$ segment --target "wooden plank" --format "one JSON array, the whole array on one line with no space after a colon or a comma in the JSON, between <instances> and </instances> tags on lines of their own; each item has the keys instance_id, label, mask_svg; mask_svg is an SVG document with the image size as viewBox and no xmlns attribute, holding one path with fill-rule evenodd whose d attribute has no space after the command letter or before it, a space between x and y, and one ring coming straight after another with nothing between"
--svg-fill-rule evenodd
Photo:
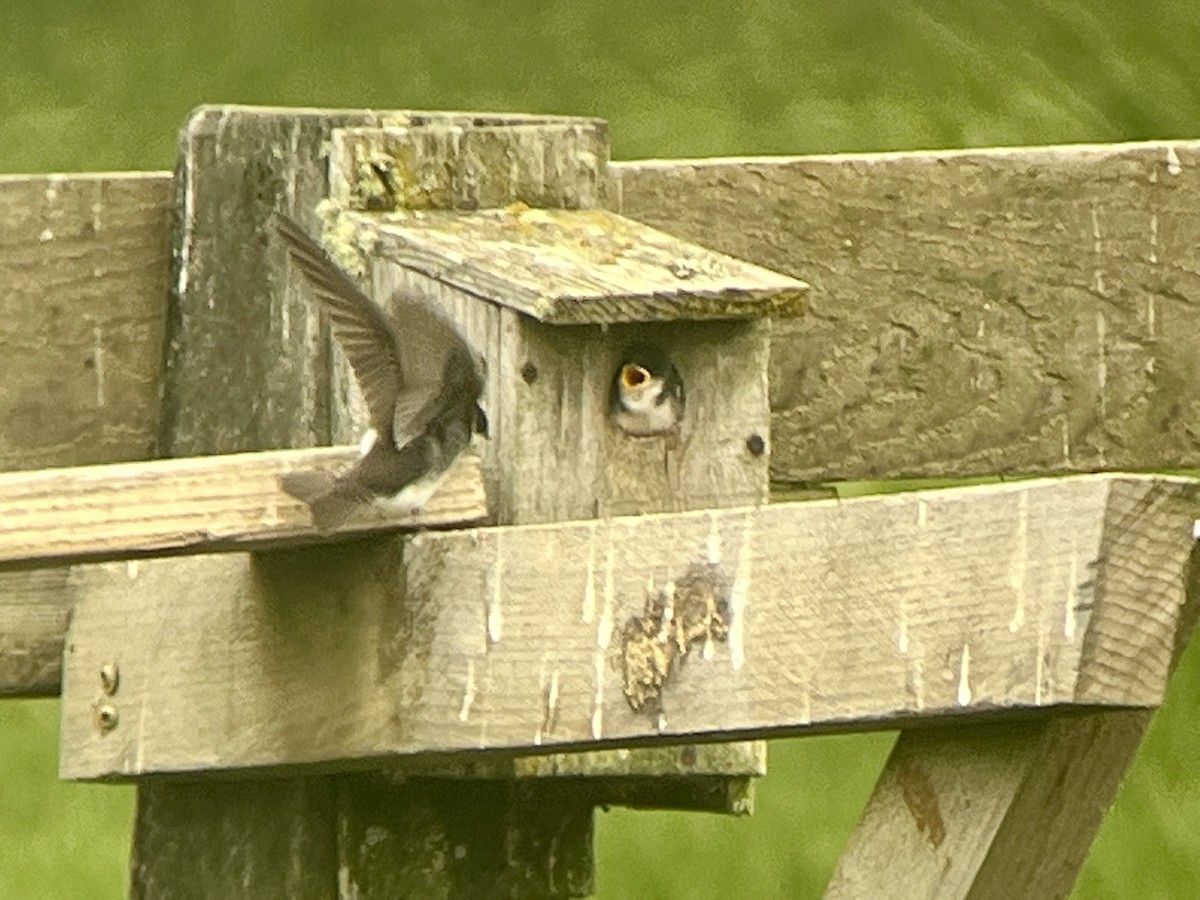
<instances>
[{"instance_id":1,"label":"wooden plank","mask_svg":"<svg viewBox=\"0 0 1200 900\"><path fill-rule=\"evenodd\" d=\"M435 751L564 749L607 743L661 743L811 731L1071 706L1153 706L1161 701L1183 596L1183 573L1200 504L1196 481L1128 476L1087 476L853 500L419 535L405 553L397 541L337 548L338 556L286 552L256 561L240 554L145 562L132 582L123 566L91 566L87 602L76 611L64 681L62 772L66 778L97 778L286 764L372 764L382 757ZM98 672L117 655L123 659L118 726L106 729L94 719ZM396 580L402 556L407 588Z\"/></svg>"},{"instance_id":2,"label":"wooden plank","mask_svg":"<svg viewBox=\"0 0 1200 900\"><path fill-rule=\"evenodd\" d=\"M0 571L0 697L58 696L60 691L63 646L74 598L68 587L69 569L48 569L32 571Z\"/></svg>"},{"instance_id":3,"label":"wooden plank","mask_svg":"<svg viewBox=\"0 0 1200 900\"><path fill-rule=\"evenodd\" d=\"M969 728L903 731L827 890L826 897L864 897L886 893L908 897L967 897L1066 896L1073 886L1095 836L1153 716L1153 710L1130 710L1051 718L1045 721L982 725ZM1200 612L1200 546L1187 562L1186 600L1176 634L1172 663L1178 663ZM1153 558L1143 562L1147 570L1160 560Z\"/></svg>"},{"instance_id":4,"label":"wooden plank","mask_svg":"<svg viewBox=\"0 0 1200 900\"><path fill-rule=\"evenodd\" d=\"M769 159L613 163L621 187L621 212L674 235L808 281L813 285L808 316L775 330L771 371L775 478L798 481L1159 467L1200 465L1197 349L1168 336L1197 332L1195 203L1195 145L1159 142L1146 144ZM23 355L0 401L17 404L0 417L0 469L124 461L151 455L158 399L153 374L159 364L171 196L165 173L4 177L0 281L4 288L6 345ZM233 212L226 231L242 247L235 271L212 273L213 308L224 298L265 296L258 239L237 225ZM88 304L85 317L63 315L38 299L51 272L76 309ZM80 369L45 369L47 334L60 346L74 346ZM94 325L100 327L107 402L95 404ZM276 384L285 404L324 379L299 379ZM96 202L107 212L94 238L65 239L88 230ZM298 299L287 305L297 331L314 327ZM211 142L223 111L209 108L203 132ZM280 125L267 147L290 147L290 133ZM214 364L215 382L250 363L240 360L226 369ZM1097 382L1103 355L1105 381L1103 417ZM222 451L250 449L228 434ZM1101 296L1089 288L1098 272L1105 287ZM373 121L399 121L400 114L377 113ZM306 432L314 442L326 426L319 423ZM57 178L53 206L46 204L47 190ZM36 240L49 226L56 240ZM1097 251L1092 208L1101 234ZM313 175L295 175L307 187Z\"/></svg>"},{"instance_id":5,"label":"wooden plank","mask_svg":"<svg viewBox=\"0 0 1200 900\"><path fill-rule=\"evenodd\" d=\"M1181 337L1200 333L1200 142L1157 142L1137 144L777 158L615 163L621 213L676 235L811 283L806 316L776 326L772 345L773 478L795 482L1200 466L1200 343Z\"/></svg>"},{"instance_id":6,"label":"wooden plank","mask_svg":"<svg viewBox=\"0 0 1200 900\"><path fill-rule=\"evenodd\" d=\"M0 474L0 564L40 567L103 559L124 559L173 553L241 549L262 550L323 539L313 527L306 505L281 490L280 477L296 470L343 471L359 457L355 447L217 456ZM445 480L423 508L398 514L366 507L339 529L338 534L359 534L400 527L414 529L477 523L487 518L487 505L478 458L464 456L449 470Z\"/></svg>"},{"instance_id":7,"label":"wooden plank","mask_svg":"<svg viewBox=\"0 0 1200 900\"><path fill-rule=\"evenodd\" d=\"M468 214L450 211L397 212L378 219L357 216L355 220L387 237L380 247L384 259L549 324L580 324L795 316L802 307L807 287L804 283L693 244L605 210L536 209L516 204L503 209L489 209Z\"/></svg>"},{"instance_id":8,"label":"wooden plank","mask_svg":"<svg viewBox=\"0 0 1200 900\"><path fill-rule=\"evenodd\" d=\"M131 460L152 456L159 405L158 389L170 253L167 238L171 213L170 177L165 173L148 173L0 176L0 389L0 470Z\"/></svg>"},{"instance_id":9,"label":"wooden plank","mask_svg":"<svg viewBox=\"0 0 1200 900\"><path fill-rule=\"evenodd\" d=\"M592 208L606 203L612 190L607 168L610 154L607 122L586 117L472 116L437 114L414 119L402 127L337 128L331 139L330 197L334 203L349 209L373 212L397 210L472 210L507 206L515 202L542 208Z\"/></svg>"}]
</instances>

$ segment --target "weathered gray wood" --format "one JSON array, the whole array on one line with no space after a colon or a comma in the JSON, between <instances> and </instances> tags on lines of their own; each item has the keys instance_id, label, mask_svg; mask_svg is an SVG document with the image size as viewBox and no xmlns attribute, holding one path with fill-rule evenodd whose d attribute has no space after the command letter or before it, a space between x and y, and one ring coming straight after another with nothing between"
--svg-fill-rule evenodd
<instances>
[{"instance_id":1,"label":"weathered gray wood","mask_svg":"<svg viewBox=\"0 0 1200 900\"><path fill-rule=\"evenodd\" d=\"M689 240L803 279L812 285L806 316L776 328L772 347L773 477L799 481L1200 466L1200 343L1186 337L1200 333L1200 143L1159 143L785 158L643 162L614 164L622 213Z\"/></svg>"},{"instance_id":2,"label":"weathered gray wood","mask_svg":"<svg viewBox=\"0 0 1200 900\"><path fill-rule=\"evenodd\" d=\"M802 307L806 284L682 240L604 210L535 209L518 204L469 214L444 211L397 213L363 223L379 230L381 256L404 267L549 324L576 324L754 318L796 315Z\"/></svg>"},{"instance_id":3,"label":"weathered gray wood","mask_svg":"<svg viewBox=\"0 0 1200 900\"><path fill-rule=\"evenodd\" d=\"M827 897L875 896L996 898L1068 895L1094 837L1151 720L1153 710L1128 710L968 728L903 731L828 888ZM1102 553L1112 568L1097 570L1097 576L1128 581L1119 589L1128 595L1136 581L1176 572L1177 554L1164 555L1164 546L1149 540L1141 527L1121 527L1133 517L1173 515L1169 507L1186 501L1184 497L1161 494L1148 500L1116 495L1117 509L1103 536ZM1200 545L1195 545L1181 573L1185 598L1173 636L1163 647L1172 667L1179 661L1200 613ZM1128 622L1133 609L1119 607L1113 626ZM1116 630L1091 642L1092 649L1100 649Z\"/></svg>"},{"instance_id":4,"label":"weathered gray wood","mask_svg":"<svg viewBox=\"0 0 1200 900\"><path fill-rule=\"evenodd\" d=\"M130 460L151 456L159 406L158 395L169 259L170 182L162 172L101 175L0 176L0 470Z\"/></svg>"},{"instance_id":5,"label":"weathered gray wood","mask_svg":"<svg viewBox=\"0 0 1200 900\"><path fill-rule=\"evenodd\" d=\"M169 307L164 394L158 445L165 456L188 456L313 445L328 438L328 354L314 313L282 279L283 254L269 252L265 226L271 211L281 208L309 221L311 207L324 195L323 146L334 124L374 121L366 115L203 107L193 113L183 129L176 178L175 269ZM139 785L131 868L131 895L151 897L195 887L197 893L226 896L291 895L330 896L336 891L336 793L327 782L293 778L258 784L212 785L147 783ZM87 690L96 691L94 721L111 721L119 729L131 671L125 656L106 661L120 670L120 683L110 696L92 671ZM197 828L211 828L208 839L196 840ZM126 572L126 583L135 588L138 572ZM139 604L131 601L126 611L136 619ZM113 707L111 720L99 715L106 705Z\"/></svg>"},{"instance_id":6,"label":"weathered gray wood","mask_svg":"<svg viewBox=\"0 0 1200 900\"><path fill-rule=\"evenodd\" d=\"M275 210L285 210L315 232L315 206L328 195L329 181L325 157L335 128L362 126L493 128L507 123L504 117L479 118L468 115L264 110L228 107L199 109L184 129L177 186L181 219L174 238L178 264L171 314L161 445L172 456L309 445L330 440L334 408L347 382L312 306L300 298L298 277L287 268L282 248L269 238L268 219ZM253 816L208 849L213 856L223 853L225 841L272 841L256 830L285 834L312 827L299 813L271 818L265 814ZM250 667L275 674L284 707L295 686L270 648L260 648ZM423 819L413 833L390 835L400 847L426 846L448 823L435 817ZM547 847L527 840L512 857L498 856L500 866L545 866ZM271 804L292 809L290 798L305 789L303 779L275 782ZM351 833L357 816L368 813L348 800L338 807L344 833ZM561 813L585 812L589 828L592 798L582 798ZM591 868L590 854L564 862L576 873ZM358 876L342 847L342 878ZM340 550L335 557L323 556L325 566L344 572ZM177 858L179 877L192 870L193 861ZM257 713L265 720L275 720L279 709L263 707ZM207 885L216 894L235 886L221 882ZM158 787L147 783L138 792L151 795ZM512 124L529 123L530 117L510 117ZM403 859L391 859L398 873L406 864ZM325 665L315 657L309 662L319 670ZM310 736L295 734L293 739L303 744Z\"/></svg>"},{"instance_id":7,"label":"weathered gray wood","mask_svg":"<svg viewBox=\"0 0 1200 900\"><path fill-rule=\"evenodd\" d=\"M141 900L164 897L201 899L214 897L278 900L339 897L338 871L337 818L338 785L335 778L313 778L288 781L180 782L158 783L138 789L130 878L130 897Z\"/></svg>"},{"instance_id":8,"label":"weathered gray wood","mask_svg":"<svg viewBox=\"0 0 1200 900\"><path fill-rule=\"evenodd\" d=\"M44 567L76 562L229 549L265 550L322 539L312 526L307 506L281 490L280 477L293 470L346 470L358 457L358 448L331 448L181 459L0 474L0 564ZM449 471L437 491L422 508L395 513L364 507L337 531L347 535L400 527L411 529L477 523L487 518L487 506L478 458L464 455Z\"/></svg>"},{"instance_id":9,"label":"weathered gray wood","mask_svg":"<svg viewBox=\"0 0 1200 900\"><path fill-rule=\"evenodd\" d=\"M72 596L67 589L69 569L50 569L41 571L0 572L0 697L58 696L60 692L62 652L70 615Z\"/></svg>"},{"instance_id":10,"label":"weathered gray wood","mask_svg":"<svg viewBox=\"0 0 1200 900\"><path fill-rule=\"evenodd\" d=\"M432 298L459 319L473 343L489 360L484 400L491 422L491 439L480 444L490 508L496 523L521 524L765 503L769 493L767 455L751 452L755 434L769 447L770 431L765 375L770 324L763 321L630 324L607 327L546 325L481 301L389 263L375 268L375 285L383 297L398 289ZM653 342L668 351L684 381L688 402L679 437L631 438L608 425L606 414L609 388L623 353L637 341Z\"/></svg>"},{"instance_id":11,"label":"weathered gray wood","mask_svg":"<svg viewBox=\"0 0 1200 900\"><path fill-rule=\"evenodd\" d=\"M75 613L64 680L62 774L80 779L145 773L358 760L433 751L560 749L599 742L666 742L741 735L778 735L838 727L892 727L899 721L1081 705L1152 706L1161 702L1183 597L1183 573L1200 504L1196 483L1185 479L1089 476L892 496L575 523L422 534L402 545L394 541L252 559L238 554L143 563L135 587L122 566L92 566L86 602ZM105 730L94 714L98 673L116 653L124 658L118 727ZM226 702L235 683L240 703Z\"/></svg>"},{"instance_id":12,"label":"weathered gray wood","mask_svg":"<svg viewBox=\"0 0 1200 900\"><path fill-rule=\"evenodd\" d=\"M589 896L593 889L593 806L603 802L595 781L562 779L520 781L409 779L394 785L367 777L340 780L340 808L351 813L339 816L340 896L369 898L432 897L558 898Z\"/></svg>"},{"instance_id":13,"label":"weathered gray wood","mask_svg":"<svg viewBox=\"0 0 1200 900\"><path fill-rule=\"evenodd\" d=\"M703 245L810 281L810 315L775 332L772 377L775 477L801 481L983 474L1002 469L1030 472L1200 465L1196 427L1200 377L1193 344L1173 337L1197 332L1194 220L1195 148L1187 142L776 159L615 163L624 214ZM170 201L162 172L139 175L6 176L0 191L14 200L2 217L16 232L0 257L0 282L21 307L4 318L11 348L31 347L28 360L12 371L35 372L47 332L61 343L80 320L57 315L55 330L36 316L53 313L34 295L14 290L28 271L20 260L46 260L46 271L70 273L102 335L121 333L122 352L106 355L106 376L129 366L129 387L140 399L94 405L96 378L87 368L71 382L79 408L70 414L58 381L38 376L54 390L9 392L22 405L25 427L5 434L3 469L106 462L145 457L155 442L153 368L158 365L159 293L167 264L161 250ZM80 230L99 201L115 221L144 223L137 230L99 229L93 254L107 274L95 280L96 266L72 257L62 239L28 245L48 227L28 217L57 176L56 203L79 193ZM246 271L213 276L213 297L246 301L261 287L263 260L246 258ZM246 254L267 248L261 231L243 231L232 208L226 230ZM86 326L73 339L83 368L96 334ZM1104 428L1098 415L1101 342L1105 377ZM204 133L209 141L223 111L208 109ZM93 426L74 432L89 402ZM227 182L240 184L246 167L233 165ZM121 303L147 304L143 312L121 314ZM403 114L378 113L378 122L404 122ZM223 184L214 186L214 203L228 198ZM306 306L288 303L292 316L306 316ZM222 450L248 449L229 436ZM1089 289L1098 271L1104 297Z\"/></svg>"},{"instance_id":14,"label":"weathered gray wood","mask_svg":"<svg viewBox=\"0 0 1200 900\"><path fill-rule=\"evenodd\" d=\"M747 449L753 436L769 441L766 391L767 325L760 316L774 302L792 306L804 286L708 253L595 210L608 180L606 135L585 119L546 127L483 128L478 135L458 127L351 131L345 140L336 132L331 159L333 177L331 207L365 205L354 185L378 183L378 169L396 174L396 196L416 193L422 212L385 218L402 226L381 225L378 216L333 215L325 234L333 252L351 270L369 276L374 296L387 299L397 290L421 296L449 311L489 362L483 403L491 421L490 440L480 443L494 522L516 524L764 502L768 488L766 458ZM691 402L680 434L670 439L628 439L606 425L607 393L622 354L635 337L662 346L682 370ZM598 308L591 318L637 318L677 303L711 316L759 312L759 322L666 322L605 328L548 326L516 311L523 290L526 313L557 302ZM348 437L367 424L353 390L334 390L335 434ZM740 782L765 749L746 745L725 750L731 776ZM666 272L668 263L688 266L705 291L690 289L691 280ZM502 207L471 215L426 209L437 204L458 208ZM423 249L420 262L394 259L416 245ZM758 286L757 303L742 303L748 283ZM532 202L555 203L565 209L528 209ZM728 788L730 795L748 794L748 783ZM597 758L596 774L610 771L607 761ZM643 265L617 264L621 253ZM582 241L594 252L568 252ZM619 247L608 231L620 231Z\"/></svg>"},{"instance_id":15,"label":"weathered gray wood","mask_svg":"<svg viewBox=\"0 0 1200 900\"><path fill-rule=\"evenodd\" d=\"M317 233L315 207L330 194L326 160L335 129L374 126L420 130L440 126L460 132L478 122L490 129L511 120L513 124L565 121L525 116L479 116L471 114L273 109L204 106L194 112L183 130L176 191L180 218L174 239L177 267L171 304L171 340L168 348L162 446L170 456L302 446L329 442L330 419L328 339L321 336L317 311L301 298L301 278L288 269L282 246L271 238L270 215L281 209ZM227 398L219 408L207 401L213 391Z\"/></svg>"},{"instance_id":16,"label":"weathered gray wood","mask_svg":"<svg viewBox=\"0 0 1200 900\"><path fill-rule=\"evenodd\" d=\"M515 202L543 208L585 208L603 205L611 192L607 122L579 117L453 116L438 114L415 119L404 127L338 128L331 137L330 198L337 204L362 211L476 209L507 206Z\"/></svg>"}]
</instances>

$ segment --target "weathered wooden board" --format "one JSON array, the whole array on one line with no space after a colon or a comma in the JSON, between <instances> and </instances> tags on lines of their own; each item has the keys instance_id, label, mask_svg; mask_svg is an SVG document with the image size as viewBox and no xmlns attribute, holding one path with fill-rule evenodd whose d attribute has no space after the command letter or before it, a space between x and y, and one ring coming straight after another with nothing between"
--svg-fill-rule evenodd
<instances>
[{"instance_id":1,"label":"weathered wooden board","mask_svg":"<svg viewBox=\"0 0 1200 900\"><path fill-rule=\"evenodd\" d=\"M173 241L178 260L171 301L162 446L168 456L312 445L328 442L330 425L330 365L328 335L323 336L316 310L301 297L302 279L286 266L286 254L269 226L270 215L282 209L314 233L319 233L315 208L330 192L328 161L335 129L369 127L444 128L456 133L479 122L488 127L565 120L521 115L509 117L397 111L264 109L225 106L198 108L181 135L181 156L176 182L181 218ZM230 398L230 403L218 409L205 400L215 390Z\"/></svg>"},{"instance_id":2,"label":"weathered wooden board","mask_svg":"<svg viewBox=\"0 0 1200 900\"><path fill-rule=\"evenodd\" d=\"M900 721L1077 705L1153 706L1161 701L1183 596L1183 575L1200 501L1196 483L1185 479L1090 476L844 501L419 535L404 548L395 541L253 558L239 554L144 563L133 581L122 565L91 566L87 602L76 611L64 681L62 774L74 778L357 760L433 751L550 749L607 742L661 742L893 725ZM121 694L107 701L97 696L99 672L117 657L123 658ZM96 702L111 703L118 725L96 721Z\"/></svg>"},{"instance_id":3,"label":"weathered wooden board","mask_svg":"<svg viewBox=\"0 0 1200 900\"><path fill-rule=\"evenodd\" d=\"M772 346L773 477L801 481L1200 466L1200 343L1191 338L1200 332L1200 143L1158 142L1143 144L780 158L615 163L620 212L677 236L805 280L812 287L805 317L776 325Z\"/></svg>"},{"instance_id":4,"label":"weathered wooden board","mask_svg":"<svg viewBox=\"0 0 1200 900\"><path fill-rule=\"evenodd\" d=\"M625 322L756 318L799 314L807 287L803 282L706 249L603 209L538 209L518 204L466 214L453 211L399 212L368 222L387 238L380 246L385 259L543 322L558 324L609 324Z\"/></svg>"},{"instance_id":5,"label":"weathered wooden board","mask_svg":"<svg viewBox=\"0 0 1200 900\"><path fill-rule=\"evenodd\" d=\"M362 211L476 209L504 207L517 202L533 207L566 209L602 206L610 196L608 126L604 120L581 117L443 114L410 114L404 127L339 127L331 137L329 197L339 206Z\"/></svg>"},{"instance_id":6,"label":"weathered wooden board","mask_svg":"<svg viewBox=\"0 0 1200 900\"><path fill-rule=\"evenodd\" d=\"M69 569L59 568L30 571L0 571L0 697L59 696L61 688L62 653L74 598L68 587Z\"/></svg>"},{"instance_id":7,"label":"weathered wooden board","mask_svg":"<svg viewBox=\"0 0 1200 900\"><path fill-rule=\"evenodd\" d=\"M343 415L337 406L347 383L345 367L333 355L314 307L299 295L302 287L267 225L273 212L286 211L315 233L315 206L329 194L328 154L334 130L342 127L439 125L451 130L542 121L527 117L475 117L470 115L268 110L225 107L198 110L184 129L177 182L181 217L174 244L179 266L171 309L160 446L167 455L179 456L326 443ZM448 888L451 874L437 875L429 850L445 832L462 824L453 818L453 805L433 805L420 821L379 821L372 806L372 792L361 784L339 793L336 820L327 809L306 809L307 779L280 779L263 789L264 803L235 821L201 852L178 837L187 831L188 809L196 804L219 809L223 797L201 785L181 794L151 783L140 786L133 873L137 893L143 864L168 872L181 884L195 878L214 894L244 891L240 875L224 866L230 844L267 855L281 837L302 836L315 827L338 828L337 871L322 862L328 885L348 880L366 895L392 896L395 885L381 879L423 869ZM477 857L497 882L522 869L555 874L553 832L531 841L527 833L481 821L475 823ZM591 797L560 798L542 823L548 829L570 822L587 840L563 844L559 864L574 873L590 872ZM388 852L380 856L356 852L384 839ZM332 551L325 564L341 571L340 552ZM271 669L271 650L250 667ZM260 708L260 714L273 719L276 710ZM455 789L444 785L439 792L447 797ZM464 181L479 174L466 170Z\"/></svg>"},{"instance_id":8,"label":"weathered wooden board","mask_svg":"<svg viewBox=\"0 0 1200 900\"><path fill-rule=\"evenodd\" d=\"M169 262L170 180L164 172L85 175L0 176L0 470L129 460L151 456L157 422Z\"/></svg>"},{"instance_id":9,"label":"weathered wooden board","mask_svg":"<svg viewBox=\"0 0 1200 900\"><path fill-rule=\"evenodd\" d=\"M280 477L289 471L343 471L359 458L357 448L327 448L43 470L31 473L0 473L0 563L39 568L77 562L224 549L268 549L320 540L305 505L281 490ZM421 509L395 513L365 507L337 530L339 534L369 533L383 529L439 527L482 522L488 514L478 457L462 456L449 471L437 491Z\"/></svg>"},{"instance_id":10,"label":"weathered wooden board","mask_svg":"<svg viewBox=\"0 0 1200 900\"><path fill-rule=\"evenodd\" d=\"M826 893L830 897L863 897L884 893L937 897L1066 896L1073 885L1095 835L1152 718L1153 710L1125 710L1052 718L1048 720L941 730L909 730L902 732ZM1184 566L1185 596L1170 649L1170 667L1177 665L1200 616L1200 546L1197 542ZM1127 571L1155 572L1165 561L1145 542L1127 540L1110 551ZM1129 503L1125 515L1140 515L1144 511Z\"/></svg>"},{"instance_id":11,"label":"weathered wooden board","mask_svg":"<svg viewBox=\"0 0 1200 900\"><path fill-rule=\"evenodd\" d=\"M622 212L674 235L806 280L812 285L808 316L775 330L772 374L774 475L801 481L984 474L999 470L1034 472L1199 465L1200 350L1177 336L1200 332L1197 295L1196 150L1191 143L1149 143L1103 147L1063 147L797 158L616 163ZM155 443L156 388L171 199L165 174L0 177L6 237L0 257L0 284L19 309L5 315L6 346L24 353L21 390L0 391L15 406L0 422L24 421L22 428L2 429L3 469L96 463L145 457ZM246 302L263 293L263 260L244 259L246 271L214 272L199 303ZM48 272L63 276L76 300L92 305L81 321L40 302ZM81 371L64 384L67 370L45 368L45 335L77 347ZM106 404L95 403L94 325L104 341L119 333L121 351L102 345ZM228 225L247 249L264 248L261 213L247 231L231 209ZM227 109L198 112L196 138L212 142ZM95 202L107 210L100 229L74 250L65 237L88 230ZM294 297L288 307L296 332L314 327ZM281 126L278 138L263 145L290 152L292 133ZM278 386L289 394L273 402L294 404L302 379ZM59 178L53 208L42 206L52 181ZM227 434L221 450L250 449ZM129 401L116 404L118 370ZM227 198L224 185L214 185L213 203ZM212 381L226 378L214 359ZM56 240L37 240L49 226Z\"/></svg>"},{"instance_id":12,"label":"weathered wooden board","mask_svg":"<svg viewBox=\"0 0 1200 900\"><path fill-rule=\"evenodd\" d=\"M1153 710L1126 710L1049 718L1044 720L905 732L897 743L825 895L830 898L897 897L1067 897L1070 892L1096 833L1152 717Z\"/></svg>"}]
</instances>

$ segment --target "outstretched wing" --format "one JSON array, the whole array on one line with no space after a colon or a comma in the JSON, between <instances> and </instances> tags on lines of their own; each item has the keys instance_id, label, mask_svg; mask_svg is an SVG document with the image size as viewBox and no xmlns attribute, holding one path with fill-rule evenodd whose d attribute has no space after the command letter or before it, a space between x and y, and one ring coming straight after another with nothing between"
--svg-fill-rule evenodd
<instances>
[{"instance_id":1,"label":"outstretched wing","mask_svg":"<svg viewBox=\"0 0 1200 900\"><path fill-rule=\"evenodd\" d=\"M368 409L372 427L381 435L391 435L397 398L405 381L396 332L386 315L297 223L281 214L277 224L279 234L285 241L290 255L312 287L315 295L328 311L335 338L343 349L354 371Z\"/></svg>"},{"instance_id":2,"label":"outstretched wing","mask_svg":"<svg viewBox=\"0 0 1200 900\"><path fill-rule=\"evenodd\" d=\"M421 297L398 294L390 299L389 314L360 290L356 284L297 223L280 215L278 229L288 246L289 253L312 286L315 294L329 312L334 335L352 366L367 405L372 426L381 437L390 436L397 446L403 446L425 430L432 418L441 411L448 387L452 395L467 394L476 399L482 387L470 346L455 325L430 302ZM443 384L448 376L455 384Z\"/></svg>"}]
</instances>

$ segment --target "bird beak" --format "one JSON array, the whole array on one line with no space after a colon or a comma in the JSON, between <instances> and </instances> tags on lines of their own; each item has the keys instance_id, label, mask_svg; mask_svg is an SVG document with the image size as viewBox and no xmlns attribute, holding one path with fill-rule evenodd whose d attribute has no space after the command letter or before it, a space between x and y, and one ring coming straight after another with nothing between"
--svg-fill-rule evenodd
<instances>
[{"instance_id":1,"label":"bird beak","mask_svg":"<svg viewBox=\"0 0 1200 900\"><path fill-rule=\"evenodd\" d=\"M627 364L622 369L620 375L621 386L627 390L631 390L646 383L650 380L650 373L645 369L640 366L633 364Z\"/></svg>"}]
</instances>

